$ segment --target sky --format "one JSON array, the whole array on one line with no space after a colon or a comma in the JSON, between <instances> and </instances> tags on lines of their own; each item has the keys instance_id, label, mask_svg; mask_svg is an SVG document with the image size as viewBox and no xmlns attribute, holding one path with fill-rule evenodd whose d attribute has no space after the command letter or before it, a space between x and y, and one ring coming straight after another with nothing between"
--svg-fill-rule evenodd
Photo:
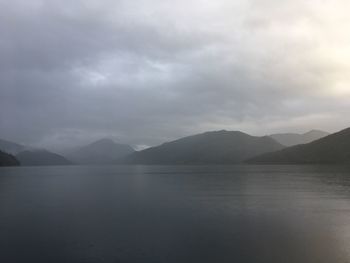
<instances>
[{"instance_id":1,"label":"sky","mask_svg":"<svg viewBox=\"0 0 350 263\"><path fill-rule=\"evenodd\" d=\"M240 130L253 135L262 135L281 132L305 132L311 129L321 129L331 132L350 126L350 42L349 17L350 4L349 0L216 0L74 0L0 0L0 138L26 144L50 148L61 148L93 141L102 138L108 138L140 148L154 145L188 135L211 130Z\"/></svg>"}]
</instances>

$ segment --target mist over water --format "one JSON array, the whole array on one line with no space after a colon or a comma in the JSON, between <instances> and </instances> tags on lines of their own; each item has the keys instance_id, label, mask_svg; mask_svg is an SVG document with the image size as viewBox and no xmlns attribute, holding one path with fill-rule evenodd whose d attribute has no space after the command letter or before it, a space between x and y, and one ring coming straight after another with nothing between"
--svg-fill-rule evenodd
<instances>
[{"instance_id":1,"label":"mist over water","mask_svg":"<svg viewBox=\"0 0 350 263\"><path fill-rule=\"evenodd\" d=\"M350 188L349 167L341 166L111 166L91 167L78 166L74 167L25 167L0 169L0 261L9 263L34 262L175 262L287 262L310 263L348 262L350 258L348 248L350 244Z\"/></svg>"}]
</instances>

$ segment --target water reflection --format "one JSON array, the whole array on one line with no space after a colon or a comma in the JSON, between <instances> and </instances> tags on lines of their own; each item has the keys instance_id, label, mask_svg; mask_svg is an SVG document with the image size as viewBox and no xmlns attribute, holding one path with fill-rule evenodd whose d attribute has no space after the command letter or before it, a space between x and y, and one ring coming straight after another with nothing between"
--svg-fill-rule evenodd
<instances>
[{"instance_id":1,"label":"water reflection","mask_svg":"<svg viewBox=\"0 0 350 263\"><path fill-rule=\"evenodd\" d=\"M136 262L264 262L311 263L348 262L347 248L349 243L350 212L349 167L285 166L157 166L108 166L110 167L10 168L0 169L0 262Z\"/></svg>"}]
</instances>

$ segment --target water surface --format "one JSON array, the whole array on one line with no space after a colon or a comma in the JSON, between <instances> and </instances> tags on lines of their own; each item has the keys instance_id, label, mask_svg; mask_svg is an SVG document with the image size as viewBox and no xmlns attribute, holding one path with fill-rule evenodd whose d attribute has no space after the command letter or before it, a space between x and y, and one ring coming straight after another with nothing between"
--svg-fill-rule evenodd
<instances>
[{"instance_id":1,"label":"water surface","mask_svg":"<svg viewBox=\"0 0 350 263\"><path fill-rule=\"evenodd\" d=\"M32 167L0 168L0 262L13 263L57 263L95 262L100 263L136 263L140 262L175 263L266 262L325 263L350 262L350 167L338 166L105 166L101 167L72 166L68 167Z\"/></svg>"}]
</instances>

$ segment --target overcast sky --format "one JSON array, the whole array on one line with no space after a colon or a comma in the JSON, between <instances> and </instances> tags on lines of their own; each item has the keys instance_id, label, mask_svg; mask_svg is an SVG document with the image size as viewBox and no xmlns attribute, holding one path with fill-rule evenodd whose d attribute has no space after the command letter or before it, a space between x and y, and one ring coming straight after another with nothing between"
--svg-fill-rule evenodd
<instances>
[{"instance_id":1,"label":"overcast sky","mask_svg":"<svg viewBox=\"0 0 350 263\"><path fill-rule=\"evenodd\" d=\"M350 18L349 14L350 4L349 0L246 0L107 0L0 0L0 138L27 144L49 147L62 147L66 145L87 142L106 137L135 146L153 145L179 137L209 130L241 130L254 135L261 135L278 132L302 132L315 128L332 132L350 126Z\"/></svg>"}]
</instances>

